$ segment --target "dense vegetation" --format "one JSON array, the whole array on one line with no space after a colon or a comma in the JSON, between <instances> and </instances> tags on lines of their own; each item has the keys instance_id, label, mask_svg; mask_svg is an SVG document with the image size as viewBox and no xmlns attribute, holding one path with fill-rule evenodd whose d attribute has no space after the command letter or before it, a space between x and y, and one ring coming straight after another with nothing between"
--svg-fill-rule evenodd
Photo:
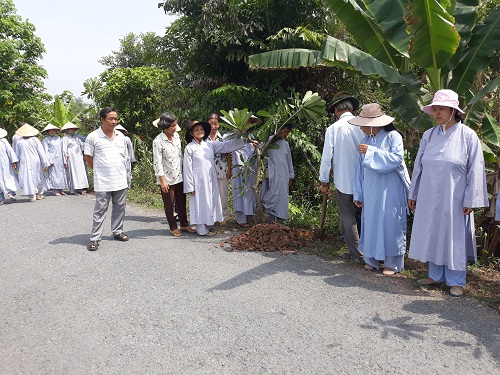
<instances>
[{"instance_id":1,"label":"dense vegetation","mask_svg":"<svg viewBox=\"0 0 500 375\"><path fill-rule=\"evenodd\" d=\"M131 197L137 200L153 202L158 199L152 171L150 145L157 131L150 123L164 111L175 112L182 125L193 119L201 119L209 113L236 108L267 112L270 117L285 118L295 100L309 91L316 92L328 102L335 92L346 90L359 97L362 103L380 102L386 112L397 117L396 126L405 133L410 166L422 131L431 124L419 109L437 89L447 87L458 91L468 114L467 123L479 132L488 162L488 172L498 172L497 158L500 148L500 98L497 88L500 81L500 0L385 0L297 0L292 2L283 0L165 0L157 11L177 15L177 20L168 27L164 35L147 34L130 34L121 39L119 49L99 61L107 67L102 73L85 81L83 94L92 105L66 91L54 99L44 94L42 79L47 75L37 62L45 49L34 33L34 27L16 15L12 0L0 0L0 126L12 132L21 121L28 121L41 128L49 121L71 121L80 124L85 132L98 127L97 108L112 104L119 112L121 123L130 131L137 155ZM291 221L312 228L318 224L321 198L315 186L324 132L331 119L312 120L304 117L295 121L296 128L289 138L297 175L291 202ZM330 205L328 226L332 232L337 226L336 205Z\"/></svg>"}]
</instances>

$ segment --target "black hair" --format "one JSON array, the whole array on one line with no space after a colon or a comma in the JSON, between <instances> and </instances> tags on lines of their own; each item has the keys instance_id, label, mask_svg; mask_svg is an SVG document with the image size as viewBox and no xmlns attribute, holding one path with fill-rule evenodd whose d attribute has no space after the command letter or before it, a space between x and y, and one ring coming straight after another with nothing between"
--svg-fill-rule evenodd
<instances>
[{"instance_id":1,"label":"black hair","mask_svg":"<svg viewBox=\"0 0 500 375\"><path fill-rule=\"evenodd\" d=\"M456 122L461 122L463 121L461 113L457 110L455 108L455 114L454 118Z\"/></svg>"},{"instance_id":2,"label":"black hair","mask_svg":"<svg viewBox=\"0 0 500 375\"><path fill-rule=\"evenodd\" d=\"M158 128L162 130L164 130L170 128L173 122L174 122L178 119L176 117L173 113L169 112L165 112L160 115L160 118L158 124Z\"/></svg>"},{"instance_id":3,"label":"black hair","mask_svg":"<svg viewBox=\"0 0 500 375\"><path fill-rule=\"evenodd\" d=\"M333 105L335 106L332 106L335 108L339 111L343 111L347 110L351 112L354 110L354 106L350 99L344 99Z\"/></svg>"},{"instance_id":4,"label":"black hair","mask_svg":"<svg viewBox=\"0 0 500 375\"><path fill-rule=\"evenodd\" d=\"M215 119L219 120L219 115L216 113L210 113L210 114L206 116L206 120L207 122L212 118L217 118Z\"/></svg>"},{"instance_id":5,"label":"black hair","mask_svg":"<svg viewBox=\"0 0 500 375\"><path fill-rule=\"evenodd\" d=\"M287 123L283 125L281 129L285 129L286 128L290 130L290 131L293 130L294 126L292 123Z\"/></svg>"},{"instance_id":6,"label":"black hair","mask_svg":"<svg viewBox=\"0 0 500 375\"><path fill-rule=\"evenodd\" d=\"M397 130L393 123L391 123L389 124L384 126L383 129L388 132L393 131L397 131Z\"/></svg>"},{"instance_id":7,"label":"black hair","mask_svg":"<svg viewBox=\"0 0 500 375\"><path fill-rule=\"evenodd\" d=\"M110 107L104 107L100 112L100 118L105 119L110 112L117 112L114 108Z\"/></svg>"}]
</instances>

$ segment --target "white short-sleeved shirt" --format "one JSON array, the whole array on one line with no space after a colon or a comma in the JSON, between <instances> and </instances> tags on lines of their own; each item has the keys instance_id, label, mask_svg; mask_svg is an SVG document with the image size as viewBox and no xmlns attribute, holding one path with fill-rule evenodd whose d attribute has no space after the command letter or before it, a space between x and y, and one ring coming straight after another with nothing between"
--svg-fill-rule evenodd
<instances>
[{"instance_id":1,"label":"white short-sleeved shirt","mask_svg":"<svg viewBox=\"0 0 500 375\"><path fill-rule=\"evenodd\" d=\"M153 141L153 164L155 176L157 177L157 184L159 184L159 177L163 176L169 185L174 185L183 181L183 174L182 170L183 158L180 138L177 132L173 134L173 139L172 143L162 131Z\"/></svg>"},{"instance_id":2,"label":"white short-sleeved shirt","mask_svg":"<svg viewBox=\"0 0 500 375\"><path fill-rule=\"evenodd\" d=\"M88 135L85 142L84 149L84 154L93 157L93 163L94 189L97 192L109 192L122 190L128 187L126 167L127 150L125 137L119 130L114 130L114 137L112 140L105 135L101 127Z\"/></svg>"}]
</instances>

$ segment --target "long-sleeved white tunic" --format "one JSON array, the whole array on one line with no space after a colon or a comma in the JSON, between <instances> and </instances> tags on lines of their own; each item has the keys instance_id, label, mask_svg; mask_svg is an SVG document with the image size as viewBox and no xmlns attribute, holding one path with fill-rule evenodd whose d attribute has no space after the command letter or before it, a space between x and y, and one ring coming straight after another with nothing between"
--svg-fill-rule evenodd
<instances>
[{"instance_id":1,"label":"long-sleeved white tunic","mask_svg":"<svg viewBox=\"0 0 500 375\"><path fill-rule=\"evenodd\" d=\"M264 207L267 212L281 219L288 219L289 193L289 180L294 178L294 170L292 160L291 151L288 143L285 139L280 139L275 143L280 147L273 149L268 149L267 167L268 175L263 182L261 188L260 196Z\"/></svg>"},{"instance_id":2,"label":"long-sleeved white tunic","mask_svg":"<svg viewBox=\"0 0 500 375\"><path fill-rule=\"evenodd\" d=\"M83 155L83 148L84 144L79 137L67 134L62 137L62 147L63 157L67 166L66 174L69 188L71 193L73 193L77 190L88 188L89 185Z\"/></svg>"},{"instance_id":3,"label":"long-sleeved white tunic","mask_svg":"<svg viewBox=\"0 0 500 375\"><path fill-rule=\"evenodd\" d=\"M50 166L47 172L47 184L49 189L61 190L69 188L68 187L62 152L62 144L61 139L58 135L52 136L48 135L43 139L42 144L47 155L49 159Z\"/></svg>"},{"instance_id":4,"label":"long-sleeved white tunic","mask_svg":"<svg viewBox=\"0 0 500 375\"><path fill-rule=\"evenodd\" d=\"M42 194L48 189L44 174L44 168L47 168L50 164L47 156L41 144L40 140L36 137L18 137L16 141L14 150L19 158L18 176L20 184L23 190L23 195L31 196L37 194Z\"/></svg>"},{"instance_id":5,"label":"long-sleeved white tunic","mask_svg":"<svg viewBox=\"0 0 500 375\"><path fill-rule=\"evenodd\" d=\"M11 192L15 192L20 189L17 177L13 167L13 163L17 163L19 160L16 154L13 149L5 138L1 138L0 141L0 192L6 194Z\"/></svg>"},{"instance_id":6,"label":"long-sleeved white tunic","mask_svg":"<svg viewBox=\"0 0 500 375\"><path fill-rule=\"evenodd\" d=\"M443 133L438 126L428 130L423 135L414 165L414 169L408 198L416 201L416 207L409 252L410 258L445 266L452 270L465 271L467 266L467 260L475 260L477 256L473 214L463 215L463 208L473 208L488 206L484 160L479 139L473 130L459 122Z\"/></svg>"},{"instance_id":7,"label":"long-sleeved white tunic","mask_svg":"<svg viewBox=\"0 0 500 375\"><path fill-rule=\"evenodd\" d=\"M218 153L228 153L245 146L245 141L240 139L232 139L219 142L206 142L202 140L199 144L194 140L189 143L184 150L183 167L184 192L187 193L195 192L189 195L190 221L192 225L199 224L212 225L216 222L224 221L223 215L214 163L214 155Z\"/></svg>"}]
</instances>

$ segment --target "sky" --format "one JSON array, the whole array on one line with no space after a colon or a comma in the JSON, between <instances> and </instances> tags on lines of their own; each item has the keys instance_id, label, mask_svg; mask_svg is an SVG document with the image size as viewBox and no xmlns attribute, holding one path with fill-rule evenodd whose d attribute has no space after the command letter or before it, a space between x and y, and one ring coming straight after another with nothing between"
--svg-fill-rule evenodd
<instances>
[{"instance_id":1,"label":"sky","mask_svg":"<svg viewBox=\"0 0 500 375\"><path fill-rule=\"evenodd\" d=\"M68 90L78 97L84 89L83 82L89 78L96 77L107 68L98 63L99 59L118 50L120 45L119 40L131 32L137 34L149 32L154 32L158 35L164 35L165 27L175 20L175 16L166 15L163 10L156 7L160 0L87 0L83 1L51 0L38 1L32 0L13 0L18 14L23 20L27 20L36 27L35 34L41 38L46 50L43 59L39 62L47 70L48 78L44 81L47 92L52 95L61 94L64 90Z\"/></svg>"}]
</instances>

